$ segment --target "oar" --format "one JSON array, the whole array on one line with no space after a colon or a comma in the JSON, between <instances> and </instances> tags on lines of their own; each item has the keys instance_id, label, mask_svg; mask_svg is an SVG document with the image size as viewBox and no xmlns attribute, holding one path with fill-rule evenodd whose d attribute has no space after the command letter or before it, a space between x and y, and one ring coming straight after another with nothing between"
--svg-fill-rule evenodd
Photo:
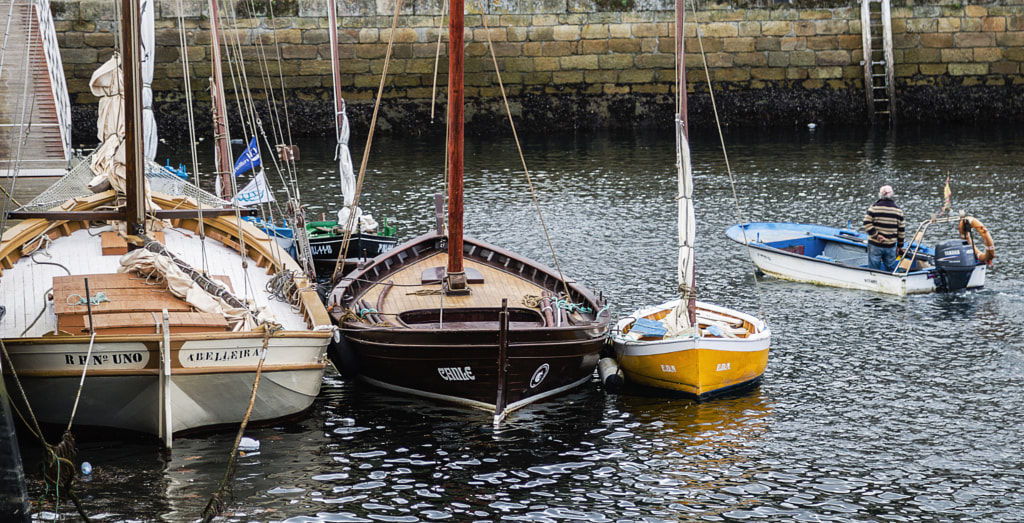
<instances>
[{"instance_id":1,"label":"oar","mask_svg":"<svg viewBox=\"0 0 1024 523\"><path fill-rule=\"evenodd\" d=\"M919 249L922 241L925 230L922 226L916 232L908 247L898 265L894 273L901 272L908 272ZM913 251L913 256L909 256L911 248Z\"/></svg>"}]
</instances>

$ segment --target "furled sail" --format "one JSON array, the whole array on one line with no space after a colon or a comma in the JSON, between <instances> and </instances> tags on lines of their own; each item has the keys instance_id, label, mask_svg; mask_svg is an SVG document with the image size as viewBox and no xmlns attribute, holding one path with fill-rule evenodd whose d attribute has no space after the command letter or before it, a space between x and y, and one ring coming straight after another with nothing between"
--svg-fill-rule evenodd
<instances>
[{"instance_id":1,"label":"furled sail","mask_svg":"<svg viewBox=\"0 0 1024 523\"><path fill-rule=\"evenodd\" d=\"M348 144L350 134L349 123L345 109L345 102L339 100L340 115L337 133L337 149L336 153L340 183L343 199L343 206L338 212L337 222L341 227L348 227L351 213L355 212L355 217L352 221L351 231L371 232L377 230L378 224L370 214L364 214L360 208L355 205L356 181L350 151Z\"/></svg>"},{"instance_id":2,"label":"furled sail","mask_svg":"<svg viewBox=\"0 0 1024 523\"><path fill-rule=\"evenodd\" d=\"M681 117L677 114L676 123L678 189L677 201L678 205L678 281L681 298L676 315L675 328L681 331L692 327L689 311L695 295L694 283L695 279L694 266L695 217L692 194L693 190L692 170L689 147L685 129L685 124Z\"/></svg>"},{"instance_id":3,"label":"furled sail","mask_svg":"<svg viewBox=\"0 0 1024 523\"><path fill-rule=\"evenodd\" d=\"M101 143L92 156L90 167L96 176L89 184L90 188L102 188L107 181L118 193L126 193L126 152L124 144L125 128L123 71L120 66L121 55L116 53L94 72L89 83L91 92L99 98L97 121L97 136ZM145 204L147 210L159 209L151 199L148 178L145 182Z\"/></svg>"}]
</instances>

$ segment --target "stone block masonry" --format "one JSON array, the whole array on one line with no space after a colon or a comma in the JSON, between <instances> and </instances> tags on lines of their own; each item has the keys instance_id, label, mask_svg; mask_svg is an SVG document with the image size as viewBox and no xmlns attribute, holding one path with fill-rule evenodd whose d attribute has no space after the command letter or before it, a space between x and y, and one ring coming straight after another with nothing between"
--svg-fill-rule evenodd
<instances>
[{"instance_id":1,"label":"stone block masonry","mask_svg":"<svg viewBox=\"0 0 1024 523\"><path fill-rule=\"evenodd\" d=\"M666 127L671 126L675 75L673 2L666 0L500 0L467 6L466 43L467 127L480 133L505 123L492 51L517 120L527 129ZM709 89L713 89L723 123L738 126L799 125L810 123L860 124L869 121L864 101L859 3L827 8L741 8L720 4L701 4L684 27L691 119L698 126L711 122ZM924 5L895 3L892 12L898 119L902 122L987 119L1024 120L1024 0L968 5L942 0ZM356 125L367 123L390 39L393 45L383 102L381 130L422 132L428 125L439 32L443 34L440 0L405 1L396 30L391 30L393 2L381 0L340 1L341 84ZM283 10L272 17L236 15L234 30L225 32L240 52L253 94L266 99L259 69L269 68L273 86L284 84L293 116L302 132L326 134L332 132L330 67L325 4L311 0L294 0L272 4ZM157 0L156 111L164 121L183 118L183 55L188 57L193 92L200 102L209 98L204 86L211 67L206 2L191 3L179 18L176 1ZM112 54L115 20L112 4L86 0L52 2L76 117L76 136L90 135L87 118L96 101L86 86L91 73ZM443 46L436 80L442 101L447 63ZM184 53L177 47L182 30L187 44Z\"/></svg>"}]
</instances>

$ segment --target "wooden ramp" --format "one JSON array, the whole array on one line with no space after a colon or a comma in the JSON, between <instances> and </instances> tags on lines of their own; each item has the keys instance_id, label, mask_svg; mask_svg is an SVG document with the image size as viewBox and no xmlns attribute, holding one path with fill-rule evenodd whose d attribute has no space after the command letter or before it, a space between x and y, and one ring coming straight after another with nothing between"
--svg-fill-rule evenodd
<instances>
[{"instance_id":1,"label":"wooden ramp","mask_svg":"<svg viewBox=\"0 0 1024 523\"><path fill-rule=\"evenodd\" d=\"M0 19L10 29L0 64L0 176L13 176L17 167L19 176L62 176L66 170L70 156L70 105L48 0L15 0L15 2L0 2Z\"/></svg>"}]
</instances>

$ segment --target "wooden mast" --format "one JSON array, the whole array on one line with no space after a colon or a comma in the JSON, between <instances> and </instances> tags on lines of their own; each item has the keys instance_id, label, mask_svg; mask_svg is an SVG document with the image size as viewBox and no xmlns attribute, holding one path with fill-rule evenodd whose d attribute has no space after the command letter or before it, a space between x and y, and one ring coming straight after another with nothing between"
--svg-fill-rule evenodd
<instances>
[{"instance_id":1,"label":"wooden mast","mask_svg":"<svg viewBox=\"0 0 1024 523\"><path fill-rule=\"evenodd\" d=\"M210 80L214 114L213 123L215 138L215 170L218 177L218 196L229 199L232 195L232 178L233 164L230 146L230 138L222 79L223 77L220 47L219 22L217 0L209 0L210 11L211 41L213 68L213 76Z\"/></svg>"},{"instance_id":2,"label":"wooden mast","mask_svg":"<svg viewBox=\"0 0 1024 523\"><path fill-rule=\"evenodd\" d=\"M449 83L448 162L449 186L448 219L448 261L446 279L449 292L464 292L468 289L463 264L463 139L464 113L464 59L463 55L464 39L464 0L451 0L449 19Z\"/></svg>"},{"instance_id":3,"label":"wooden mast","mask_svg":"<svg viewBox=\"0 0 1024 523\"><path fill-rule=\"evenodd\" d=\"M140 52L141 44L139 7L137 1L129 0L122 0L121 5L122 42L124 87L125 119L126 204L124 217L129 235L145 234L146 208L144 173L145 165L142 149L143 137L142 110Z\"/></svg>"}]
</instances>

